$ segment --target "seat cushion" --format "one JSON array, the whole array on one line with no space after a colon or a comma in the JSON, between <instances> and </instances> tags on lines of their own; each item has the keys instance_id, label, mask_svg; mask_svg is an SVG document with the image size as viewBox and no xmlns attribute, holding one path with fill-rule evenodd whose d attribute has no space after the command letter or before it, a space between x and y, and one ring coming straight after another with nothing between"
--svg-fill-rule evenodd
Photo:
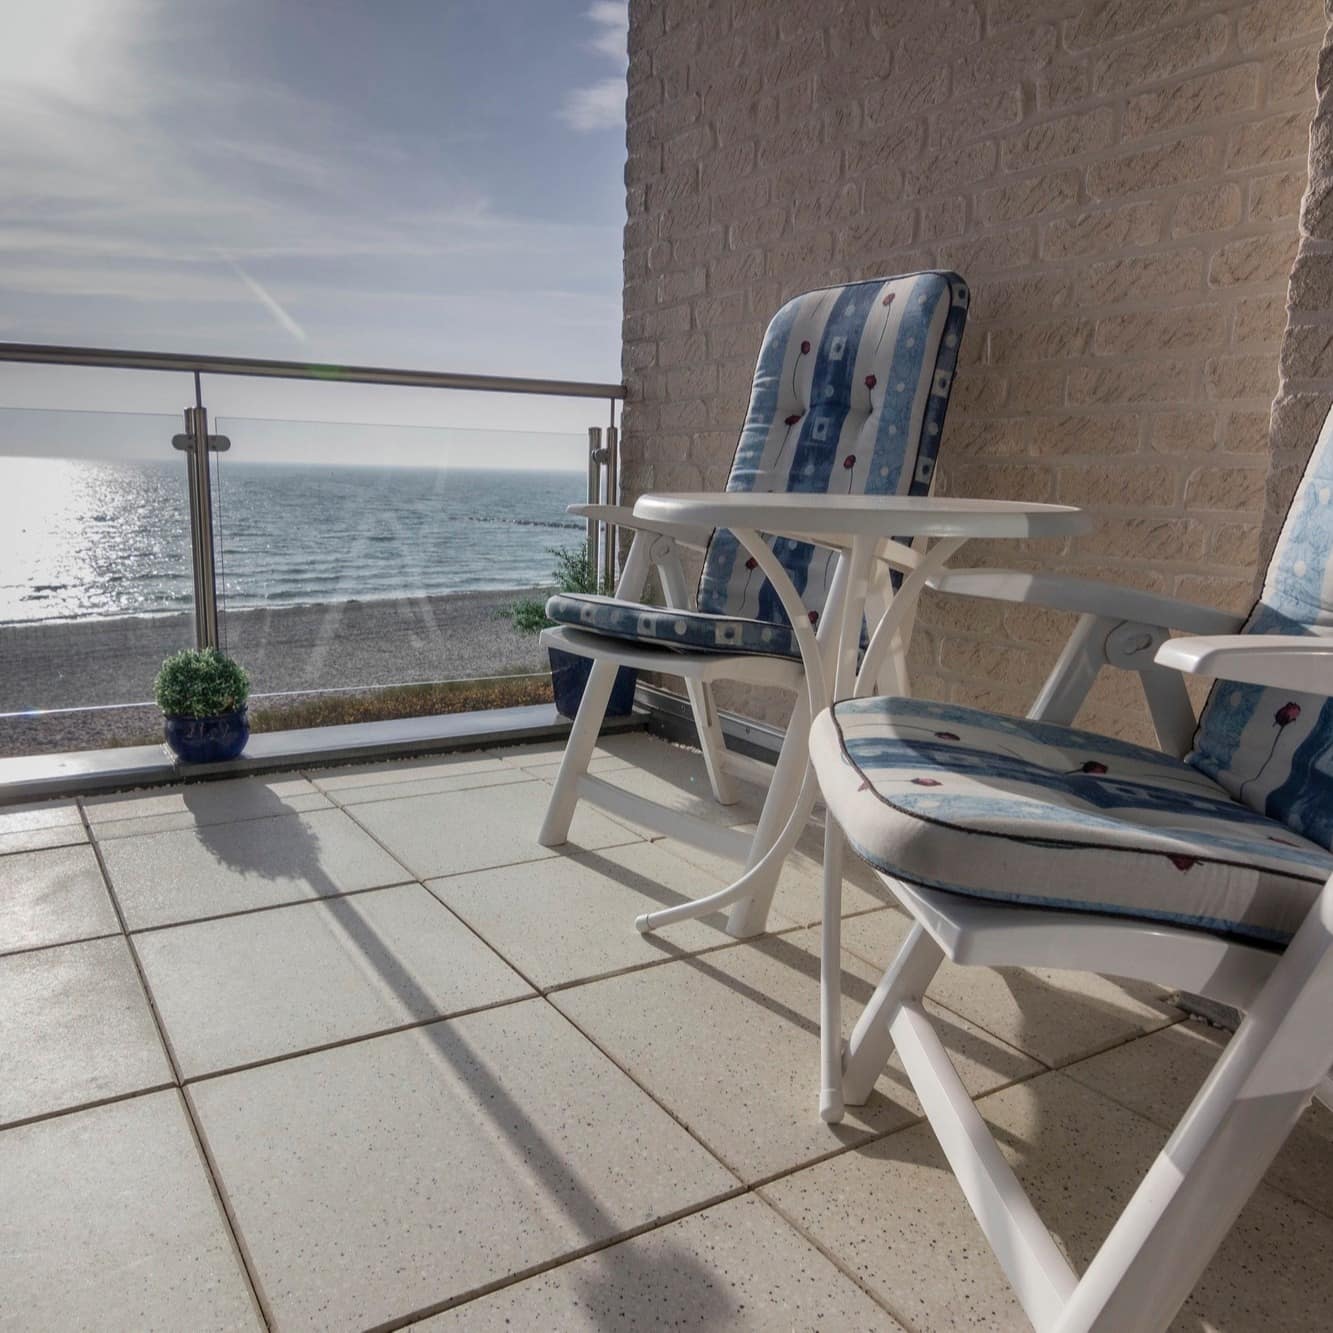
<instances>
[{"instance_id":1,"label":"seat cushion","mask_svg":"<svg viewBox=\"0 0 1333 1333\"><path fill-rule=\"evenodd\" d=\"M1215 932L1271 946L1287 942L1333 871L1333 854L1229 797L1218 784L1186 763L1156 751L1088 732L944 704L896 697L842 701L816 719L810 747L825 799L858 854L880 870L918 885L990 900L1133 917Z\"/></svg>"},{"instance_id":2,"label":"seat cushion","mask_svg":"<svg viewBox=\"0 0 1333 1333\"><path fill-rule=\"evenodd\" d=\"M632 641L681 650L753 654L801 659L791 627L748 618L671 609L591 594L554 594L546 604L547 617L556 622Z\"/></svg>"}]
</instances>

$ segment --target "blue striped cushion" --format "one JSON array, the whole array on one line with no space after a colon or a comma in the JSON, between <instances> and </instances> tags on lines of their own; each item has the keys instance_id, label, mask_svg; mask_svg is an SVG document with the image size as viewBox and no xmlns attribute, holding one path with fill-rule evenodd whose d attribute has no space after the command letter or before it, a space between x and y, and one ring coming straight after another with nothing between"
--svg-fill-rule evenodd
<instances>
[{"instance_id":1,"label":"blue striped cushion","mask_svg":"<svg viewBox=\"0 0 1333 1333\"><path fill-rule=\"evenodd\" d=\"M1276 818L1298 833L1326 847L1333 847L1333 706L1327 697L1220 681L1213 688L1202 715L1188 761L1248 807ZM1273 553L1260 599L1246 622L1245 632L1326 636L1333 633L1333 414L1329 412Z\"/></svg>"},{"instance_id":2,"label":"blue striped cushion","mask_svg":"<svg viewBox=\"0 0 1333 1333\"><path fill-rule=\"evenodd\" d=\"M1264 944L1283 944L1291 937L1333 870L1333 853L1238 803L1197 768L1160 752L1087 732L930 701L875 698L842 701L815 720L810 747L825 800L857 852L878 869L916 884L980 898L1139 918L1212 931Z\"/></svg>"},{"instance_id":3,"label":"blue striped cushion","mask_svg":"<svg viewBox=\"0 0 1333 1333\"><path fill-rule=\"evenodd\" d=\"M674 649L753 654L801 658L791 626L735 617L676 610L593 595L577 594L556 594L546 604L547 617L556 622L621 638Z\"/></svg>"},{"instance_id":4,"label":"blue striped cushion","mask_svg":"<svg viewBox=\"0 0 1333 1333\"><path fill-rule=\"evenodd\" d=\"M728 491L787 492L888 495L929 492L969 301L966 283L954 272L924 272L813 291L791 300L775 314L761 345L750 402L727 487ZM729 531L718 531L709 545L699 583L696 605L704 612L785 624L787 619L772 588ZM778 538L771 545L815 619L823 608L834 563L833 553L802 543Z\"/></svg>"}]
</instances>

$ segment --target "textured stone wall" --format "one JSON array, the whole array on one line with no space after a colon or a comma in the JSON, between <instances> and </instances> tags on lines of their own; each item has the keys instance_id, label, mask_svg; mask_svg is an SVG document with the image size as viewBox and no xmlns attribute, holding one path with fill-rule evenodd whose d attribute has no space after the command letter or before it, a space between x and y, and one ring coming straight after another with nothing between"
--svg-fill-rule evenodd
<instances>
[{"instance_id":1,"label":"textured stone wall","mask_svg":"<svg viewBox=\"0 0 1333 1333\"><path fill-rule=\"evenodd\" d=\"M974 303L943 445L938 487L944 493L1070 501L1091 507L1102 521L1095 534L1068 545L967 549L967 562L1055 566L1241 609L1249 599L1260 544L1270 432L1324 16L1320 0L848 0L631 0L624 336L624 492L722 486L745 406L755 353L767 318L786 297L813 286L930 266L957 267L973 287ZM1052 660L1067 619L1021 608L938 599L924 609L913 651L918 692L1021 711ZM1333 339L1333 329L1310 320L1284 351L1298 448L1311 409L1303 387ZM1128 678L1111 672L1082 718L1127 734L1141 733L1143 712ZM754 715L772 715L773 701L732 692L723 703ZM1312 297L1326 308L1327 269L1309 268Z\"/></svg>"},{"instance_id":2,"label":"textured stone wall","mask_svg":"<svg viewBox=\"0 0 1333 1333\"><path fill-rule=\"evenodd\" d=\"M1288 322L1281 346L1279 391L1273 406L1270 428L1270 457L1260 561L1266 561L1291 498L1333 396L1333 26L1326 31L1318 59L1317 103L1310 135L1306 191L1300 212L1299 247L1288 290ZM1333 25L1333 0L1325 0L1327 19Z\"/></svg>"}]
</instances>

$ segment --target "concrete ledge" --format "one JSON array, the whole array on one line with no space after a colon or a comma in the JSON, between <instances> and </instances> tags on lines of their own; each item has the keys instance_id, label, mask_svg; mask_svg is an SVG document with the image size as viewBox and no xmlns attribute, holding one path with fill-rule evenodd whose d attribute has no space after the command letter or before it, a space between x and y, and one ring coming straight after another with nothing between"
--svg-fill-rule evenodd
<instances>
[{"instance_id":1,"label":"concrete ledge","mask_svg":"<svg viewBox=\"0 0 1333 1333\"><path fill-rule=\"evenodd\" d=\"M183 765L162 745L0 758L0 805L113 790L222 778L275 770L492 747L566 736L571 725L549 704L265 733L252 736L243 755L233 762L204 765ZM605 720L603 732L643 729L646 718L637 712L629 718Z\"/></svg>"}]
</instances>

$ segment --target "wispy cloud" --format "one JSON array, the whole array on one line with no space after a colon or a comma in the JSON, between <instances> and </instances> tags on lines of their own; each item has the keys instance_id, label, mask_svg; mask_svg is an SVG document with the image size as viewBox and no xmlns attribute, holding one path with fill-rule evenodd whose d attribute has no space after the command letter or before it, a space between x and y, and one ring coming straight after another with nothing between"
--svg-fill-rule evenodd
<instances>
[{"instance_id":1,"label":"wispy cloud","mask_svg":"<svg viewBox=\"0 0 1333 1333\"><path fill-rule=\"evenodd\" d=\"M203 65L181 57L209 44L218 15L165 0L44 0L7 14L0 72L0 331L24 341L147 345L281 357L300 343L303 357L599 378L615 366L619 219L563 220L538 197L528 206L504 162L461 170L468 155L454 144L487 128L477 120L428 117L448 102L442 95L403 104L395 116L367 116L361 95L318 76L286 80L246 56L267 54L263 40L232 11L231 47ZM615 28L605 19L592 24L599 43ZM472 85L453 71L459 97L470 96ZM608 8L624 30L624 4L605 3ZM274 12L255 0L260 21ZM555 273L565 291L549 291Z\"/></svg>"},{"instance_id":2,"label":"wispy cloud","mask_svg":"<svg viewBox=\"0 0 1333 1333\"><path fill-rule=\"evenodd\" d=\"M585 14L594 27L594 34L587 44L590 49L613 61L618 72L568 93L561 111L562 119L579 132L623 127L625 115L628 21L628 0L596 0Z\"/></svg>"}]
</instances>

